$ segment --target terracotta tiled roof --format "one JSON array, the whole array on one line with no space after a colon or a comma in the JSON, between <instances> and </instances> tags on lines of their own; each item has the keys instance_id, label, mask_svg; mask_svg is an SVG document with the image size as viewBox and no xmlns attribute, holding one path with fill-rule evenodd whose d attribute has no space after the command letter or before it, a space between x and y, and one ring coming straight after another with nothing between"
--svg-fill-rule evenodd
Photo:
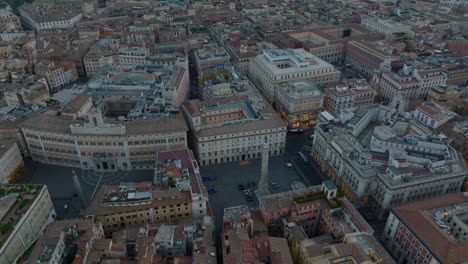
<instances>
[{"instance_id":1,"label":"terracotta tiled roof","mask_svg":"<svg viewBox=\"0 0 468 264\"><path fill-rule=\"evenodd\" d=\"M448 236L447 232L438 227L432 218L427 212L427 210L440 207L463 202L468 202L468 198L462 193L458 193L430 200L421 201L404 205L393 209L394 214L399 217L413 233L437 256L442 263L449 264L461 263L464 261L468 260L468 241L464 241L459 243Z\"/></svg>"},{"instance_id":2,"label":"terracotta tiled roof","mask_svg":"<svg viewBox=\"0 0 468 264\"><path fill-rule=\"evenodd\" d=\"M422 105L418 107L420 110L424 112L433 117L437 115L439 113L431 107L426 105Z\"/></svg>"}]
</instances>

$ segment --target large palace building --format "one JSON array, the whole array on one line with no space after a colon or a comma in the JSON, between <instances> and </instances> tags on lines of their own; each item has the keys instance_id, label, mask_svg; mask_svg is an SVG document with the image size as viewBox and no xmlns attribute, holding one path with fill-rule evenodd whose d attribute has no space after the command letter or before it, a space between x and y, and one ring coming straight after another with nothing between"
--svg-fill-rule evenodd
<instances>
[{"instance_id":1,"label":"large palace building","mask_svg":"<svg viewBox=\"0 0 468 264\"><path fill-rule=\"evenodd\" d=\"M32 158L37 161L50 164L57 164L78 167L85 169L105 170L151 168L155 166L156 152L160 151L186 148L186 136L187 126L182 116L177 116L159 119L134 120L126 121L112 121L104 122L100 109L92 108L88 114L88 121L67 119L51 111L37 114L20 125L22 129Z\"/></svg>"}]
</instances>

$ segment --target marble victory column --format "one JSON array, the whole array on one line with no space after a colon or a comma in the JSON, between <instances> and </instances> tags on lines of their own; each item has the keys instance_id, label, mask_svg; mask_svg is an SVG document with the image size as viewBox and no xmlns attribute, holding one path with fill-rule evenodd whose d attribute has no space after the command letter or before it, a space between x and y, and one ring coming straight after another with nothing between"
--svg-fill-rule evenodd
<instances>
[{"instance_id":1,"label":"marble victory column","mask_svg":"<svg viewBox=\"0 0 468 264\"><path fill-rule=\"evenodd\" d=\"M267 139L265 138L265 142L263 145L262 151L261 172L261 177L258 185L259 187L257 192L257 196L263 196L271 194L269 189L268 176L269 156L269 152L270 148L268 143L266 141Z\"/></svg>"}]
</instances>

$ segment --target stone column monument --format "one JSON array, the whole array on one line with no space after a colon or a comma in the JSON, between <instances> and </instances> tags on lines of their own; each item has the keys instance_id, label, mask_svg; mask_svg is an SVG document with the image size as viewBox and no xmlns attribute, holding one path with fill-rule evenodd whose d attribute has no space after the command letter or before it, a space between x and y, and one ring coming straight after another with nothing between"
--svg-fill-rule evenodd
<instances>
[{"instance_id":1,"label":"stone column monument","mask_svg":"<svg viewBox=\"0 0 468 264\"><path fill-rule=\"evenodd\" d=\"M270 194L268 179L268 174L269 156L269 152L270 148L268 143L266 141L266 136L265 138L265 143L263 144L262 151L261 172L261 177L258 186L259 186L258 191L258 195L263 196Z\"/></svg>"}]
</instances>

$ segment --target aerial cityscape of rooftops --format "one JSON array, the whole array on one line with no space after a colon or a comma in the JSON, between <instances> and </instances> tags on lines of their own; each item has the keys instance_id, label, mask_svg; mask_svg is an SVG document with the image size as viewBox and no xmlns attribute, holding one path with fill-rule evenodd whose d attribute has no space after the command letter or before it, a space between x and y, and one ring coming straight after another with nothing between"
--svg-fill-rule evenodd
<instances>
[{"instance_id":1,"label":"aerial cityscape of rooftops","mask_svg":"<svg viewBox=\"0 0 468 264\"><path fill-rule=\"evenodd\" d=\"M468 264L468 1L464 0L150 0L0 0L0 264L336 264Z\"/></svg>"}]
</instances>

